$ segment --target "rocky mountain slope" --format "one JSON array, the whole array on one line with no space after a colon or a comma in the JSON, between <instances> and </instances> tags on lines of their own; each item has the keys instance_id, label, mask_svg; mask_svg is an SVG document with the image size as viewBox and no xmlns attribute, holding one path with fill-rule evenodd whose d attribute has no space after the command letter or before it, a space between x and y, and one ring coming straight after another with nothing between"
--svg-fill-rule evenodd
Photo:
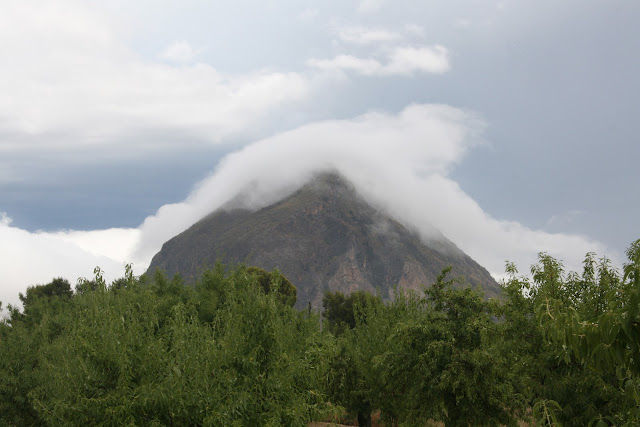
<instances>
[{"instance_id":1,"label":"rocky mountain slope","mask_svg":"<svg viewBox=\"0 0 640 427\"><path fill-rule=\"evenodd\" d=\"M352 185L336 174L322 174L289 197L257 211L242 209L218 210L164 244L160 252L154 256L148 271L153 273L158 267L170 275L178 273L188 281L194 281L203 269L213 266L218 260L227 265L234 265L241 262L269 270L277 268L298 288L297 307L304 307L310 302L316 308L320 307L323 294L326 290L348 293L355 290L378 291L385 298L390 297L395 283L403 288L421 289L423 285L432 283L444 267L452 265L452 276L464 276L469 283L482 286L487 296L495 296L499 291L498 285L488 272L442 235L425 244L418 235L398 222L373 208L358 195Z\"/></svg>"}]
</instances>

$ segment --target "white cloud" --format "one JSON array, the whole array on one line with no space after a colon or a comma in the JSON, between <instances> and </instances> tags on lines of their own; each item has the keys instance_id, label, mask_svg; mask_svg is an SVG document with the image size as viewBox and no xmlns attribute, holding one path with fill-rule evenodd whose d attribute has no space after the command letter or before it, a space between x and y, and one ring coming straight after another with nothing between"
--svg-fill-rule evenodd
<instances>
[{"instance_id":1,"label":"white cloud","mask_svg":"<svg viewBox=\"0 0 640 427\"><path fill-rule=\"evenodd\" d=\"M173 66L164 62L143 59L126 46L124 37L114 30L117 26L89 7L89 3L77 0L36 1L30 2L9 1L0 3L0 91L0 132L3 136L0 146L0 152L7 153L31 150L65 150L104 146L115 152L119 149L135 150L153 143L149 135L164 135L171 133L209 142L217 142L231 135L248 135L250 130L266 122L279 109L305 98L310 92L310 81L302 74L264 70L230 76L205 63ZM182 63L189 61L197 51L184 42L169 46L164 56Z\"/></svg>"},{"instance_id":2,"label":"white cloud","mask_svg":"<svg viewBox=\"0 0 640 427\"><path fill-rule=\"evenodd\" d=\"M0 258L3 266L0 270L0 300L5 308L7 304L20 305L18 294L25 291L28 286L47 283L55 277L63 277L70 281L73 286L79 277L92 277L94 266L100 266L104 273L105 280L110 281L124 275L124 263L134 263L134 271L138 274L143 273L147 266L135 259L132 250L139 239L139 231L134 229L117 229L90 231L37 232L33 233L10 225L12 220L3 212L0 216Z\"/></svg>"},{"instance_id":3,"label":"white cloud","mask_svg":"<svg viewBox=\"0 0 640 427\"><path fill-rule=\"evenodd\" d=\"M177 41L171 44L160 54L160 58L177 63L184 64L192 62L197 55L203 50L201 49L194 49L188 42L184 41Z\"/></svg>"},{"instance_id":4,"label":"white cloud","mask_svg":"<svg viewBox=\"0 0 640 427\"><path fill-rule=\"evenodd\" d=\"M40 233L75 245L79 248L95 256L102 257L102 256L121 263L132 263L137 264L136 260L133 258L133 254L140 237L140 231L135 229L111 228L111 229L87 231L66 230L48 233ZM147 267L143 265L142 268Z\"/></svg>"},{"instance_id":5,"label":"white cloud","mask_svg":"<svg viewBox=\"0 0 640 427\"><path fill-rule=\"evenodd\" d=\"M439 44L432 47L421 47L417 48L409 47L401 47L394 50L390 56L390 61L386 69L386 73L391 74L411 74L416 71L441 74L446 72L450 69L449 58L449 53L447 49Z\"/></svg>"},{"instance_id":6,"label":"white cloud","mask_svg":"<svg viewBox=\"0 0 640 427\"><path fill-rule=\"evenodd\" d=\"M6 212L0 212L0 226L9 226L12 222L12 218L9 217Z\"/></svg>"},{"instance_id":7,"label":"white cloud","mask_svg":"<svg viewBox=\"0 0 640 427\"><path fill-rule=\"evenodd\" d=\"M370 28L357 26L352 27L345 27L338 30L338 37L343 41L356 44L363 44L398 41L402 39L402 36L398 33L383 29Z\"/></svg>"},{"instance_id":8,"label":"white cloud","mask_svg":"<svg viewBox=\"0 0 640 427\"><path fill-rule=\"evenodd\" d=\"M444 46L436 45L432 46L412 47L395 47L387 54L387 63L383 64L379 60L369 58L365 59L349 55L339 55L332 59L312 59L306 62L309 66L328 71L349 71L364 75L375 76L412 75L417 72L441 74L446 72L450 69L449 52Z\"/></svg>"},{"instance_id":9,"label":"white cloud","mask_svg":"<svg viewBox=\"0 0 640 427\"><path fill-rule=\"evenodd\" d=\"M532 229L515 222L492 218L448 176L450 171L478 141L482 124L473 114L442 105L412 105L397 114L371 113L349 120L335 120L315 123L259 141L225 158L210 177L201 182L184 202L164 206L153 216L147 218L141 227L142 234L137 254L138 258L150 260L164 242L239 194L244 194L245 205L254 208L272 203L300 186L316 172L324 170L337 170L352 181L369 202L383 209L408 226L419 230L427 240L435 227L497 277L503 272L506 258L516 262L524 272L536 260L538 251L545 251L564 260L570 268L578 268L585 253L592 250L603 254L604 245L581 236L549 233ZM264 166L283 164L286 168Z\"/></svg>"}]
</instances>

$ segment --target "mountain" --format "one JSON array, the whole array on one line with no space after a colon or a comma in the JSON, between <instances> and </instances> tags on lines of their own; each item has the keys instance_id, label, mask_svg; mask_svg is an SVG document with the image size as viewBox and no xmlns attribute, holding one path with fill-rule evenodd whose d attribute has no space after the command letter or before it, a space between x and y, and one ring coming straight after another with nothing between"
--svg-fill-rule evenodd
<instances>
[{"instance_id":1,"label":"mountain","mask_svg":"<svg viewBox=\"0 0 640 427\"><path fill-rule=\"evenodd\" d=\"M244 209L219 209L165 243L150 263L149 274L159 268L171 276L178 272L187 282L193 282L203 269L214 266L217 260L230 266L241 262L269 270L277 268L297 287L298 296L296 306L302 308L310 302L319 309L324 292L328 290L348 293L355 290L378 291L385 298L390 297L394 285L404 288L420 289L423 285L432 283L444 267L452 265L452 277L462 276L473 285L481 285L488 297L499 294L499 286L488 272L442 235L424 243L419 236L395 220L375 209L360 197L353 186L338 174L321 174L293 194L276 203L256 211Z\"/></svg>"}]
</instances>

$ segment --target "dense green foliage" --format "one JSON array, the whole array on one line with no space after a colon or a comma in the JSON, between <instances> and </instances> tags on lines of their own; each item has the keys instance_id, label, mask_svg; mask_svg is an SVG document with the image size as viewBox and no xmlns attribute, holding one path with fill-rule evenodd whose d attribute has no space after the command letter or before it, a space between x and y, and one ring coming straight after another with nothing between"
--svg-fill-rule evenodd
<instances>
[{"instance_id":1,"label":"dense green foliage","mask_svg":"<svg viewBox=\"0 0 640 427\"><path fill-rule=\"evenodd\" d=\"M435 284L426 290L424 298L411 298L411 304L417 313L398 325L389 338L393 343L381 360L383 366L390 366L383 377L390 392L398 389L403 390L406 396L399 396L394 404L400 421L439 419L452 426L506 424L515 422L514 416L519 415L519 399L515 392L515 385L519 379L510 372L510 361L504 353L498 325L492 321L492 306L478 293L469 288L454 290L452 280L446 280L446 269L438 278Z\"/></svg>"},{"instance_id":2,"label":"dense green foliage","mask_svg":"<svg viewBox=\"0 0 640 427\"><path fill-rule=\"evenodd\" d=\"M534 280L547 284L551 283L555 289L541 294L536 310L543 335L557 346L556 354L563 359L568 366L576 365L582 368L593 390L584 399L591 422L601 425L616 425L635 426L640 424L640 239L631 245L627 252L628 262L624 266L622 275L612 267L609 260L603 259L596 263L594 254L588 254L584 262L584 272L582 276L571 274L561 280L562 272L561 266L549 260L547 268L534 270ZM562 409L561 415L565 411L565 407L559 402Z\"/></svg>"},{"instance_id":3,"label":"dense green foliage","mask_svg":"<svg viewBox=\"0 0 640 427\"><path fill-rule=\"evenodd\" d=\"M266 294L267 293L276 292L279 300L283 303L292 307L295 305L297 298L297 289L286 277L276 270L270 273L258 267L247 267L247 272L256 276L258 283Z\"/></svg>"},{"instance_id":4,"label":"dense green foliage","mask_svg":"<svg viewBox=\"0 0 640 427\"><path fill-rule=\"evenodd\" d=\"M0 326L0 425L304 425L311 419L324 415L327 408L322 392L331 345L321 333L318 318L299 313L280 301L277 294L265 294L254 275L242 267L225 276L222 267L205 273L194 288L184 287L178 278L170 280L160 274L152 279L137 280L130 274L116 286L106 286L98 269L95 280L78 285L81 290L70 299L67 295L39 296L29 299L23 315L14 310L9 320ZM47 294L36 287L26 292L28 297Z\"/></svg>"},{"instance_id":5,"label":"dense green foliage","mask_svg":"<svg viewBox=\"0 0 640 427\"><path fill-rule=\"evenodd\" d=\"M381 390L379 386L379 369L373 362L373 358L381 353L391 323L384 321L382 317L374 316L370 313L384 314L387 310L380 297L359 291L346 296L338 292L325 294L323 301L324 310L323 316L327 329L335 335L338 354L331 362L328 386L329 399L345 407L349 414L357 417L359 425L371 425L371 411L377 407L378 395ZM375 320L383 320L380 324Z\"/></svg>"},{"instance_id":6,"label":"dense green foliage","mask_svg":"<svg viewBox=\"0 0 640 427\"><path fill-rule=\"evenodd\" d=\"M508 263L501 298L486 300L479 291L458 284L447 277L447 269L422 293L395 290L391 302L363 292L324 294L322 319L309 311L294 311L296 288L279 273L241 266L227 273L222 265L205 272L194 287L185 286L178 276L134 277L129 266L124 277L106 285L98 267L92 280L80 280L74 291L64 278L30 288L21 296L23 311L9 306L7 318L0 323L0 425L299 425L340 414L358 420L360 425L371 425L372 413L380 410L381 422L391 425L425 425L429 420L442 421L448 426L512 426L524 419L539 425L638 425L640 418L640 239L628 248L628 261L619 273L606 258L597 260L593 253L586 256L582 274L565 273L561 262L543 253L528 277L519 275L514 265Z\"/></svg>"}]
</instances>

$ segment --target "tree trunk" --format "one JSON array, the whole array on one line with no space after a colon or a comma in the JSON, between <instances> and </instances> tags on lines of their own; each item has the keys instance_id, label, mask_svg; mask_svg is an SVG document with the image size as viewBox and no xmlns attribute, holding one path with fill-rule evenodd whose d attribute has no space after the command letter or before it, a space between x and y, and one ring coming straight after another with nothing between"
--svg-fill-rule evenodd
<instances>
[{"instance_id":1,"label":"tree trunk","mask_svg":"<svg viewBox=\"0 0 640 427\"><path fill-rule=\"evenodd\" d=\"M359 410L357 415L358 423L359 427L372 427L371 412L370 408L365 410Z\"/></svg>"}]
</instances>

